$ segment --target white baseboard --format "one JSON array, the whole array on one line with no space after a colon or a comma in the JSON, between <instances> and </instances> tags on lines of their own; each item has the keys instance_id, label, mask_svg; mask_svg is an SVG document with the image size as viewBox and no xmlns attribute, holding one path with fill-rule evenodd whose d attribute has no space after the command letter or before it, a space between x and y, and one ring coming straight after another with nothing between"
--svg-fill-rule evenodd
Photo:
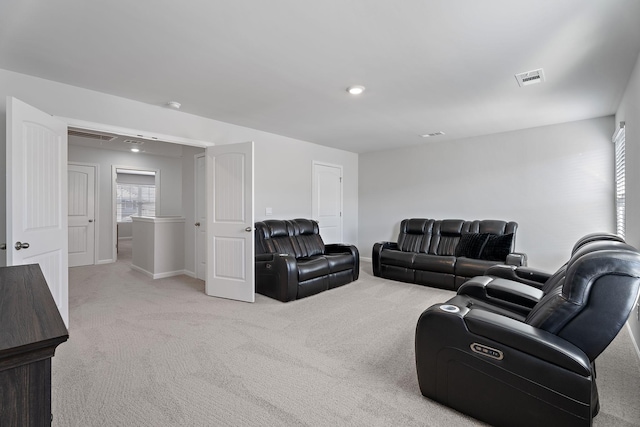
<instances>
[{"instance_id":1,"label":"white baseboard","mask_svg":"<svg viewBox=\"0 0 640 427\"><path fill-rule=\"evenodd\" d=\"M360 256L360 260L368 262L372 262L372 258L370 257L364 257Z\"/></svg>"},{"instance_id":2,"label":"white baseboard","mask_svg":"<svg viewBox=\"0 0 640 427\"><path fill-rule=\"evenodd\" d=\"M125 236L123 237L119 237L118 240L132 240L132 236Z\"/></svg>"},{"instance_id":3,"label":"white baseboard","mask_svg":"<svg viewBox=\"0 0 640 427\"><path fill-rule=\"evenodd\" d=\"M633 332L630 325L628 321L627 320L626 325L631 338L632 343L639 361L640 361L640 348L638 345L638 344L635 339Z\"/></svg>"},{"instance_id":4,"label":"white baseboard","mask_svg":"<svg viewBox=\"0 0 640 427\"><path fill-rule=\"evenodd\" d=\"M153 279L158 279L171 277L176 276L183 275L185 274L185 270L177 270L175 271L152 274Z\"/></svg>"},{"instance_id":5,"label":"white baseboard","mask_svg":"<svg viewBox=\"0 0 640 427\"><path fill-rule=\"evenodd\" d=\"M98 260L96 263L96 265L98 265L114 263L116 261L113 259L105 259L101 260Z\"/></svg>"},{"instance_id":6,"label":"white baseboard","mask_svg":"<svg viewBox=\"0 0 640 427\"><path fill-rule=\"evenodd\" d=\"M196 278L196 276L195 272L190 271L186 270L185 271L184 269L182 274L186 275L193 278Z\"/></svg>"},{"instance_id":7,"label":"white baseboard","mask_svg":"<svg viewBox=\"0 0 640 427\"><path fill-rule=\"evenodd\" d=\"M146 270L136 265L130 264L132 269L141 273L153 279L158 279L171 277L181 275L185 275L183 274L190 275L184 270L178 270L169 272L157 273L153 273Z\"/></svg>"},{"instance_id":8,"label":"white baseboard","mask_svg":"<svg viewBox=\"0 0 640 427\"><path fill-rule=\"evenodd\" d=\"M150 272L142 268L132 264L130 264L130 267L134 270L144 274L149 277L153 278L153 273Z\"/></svg>"}]
</instances>

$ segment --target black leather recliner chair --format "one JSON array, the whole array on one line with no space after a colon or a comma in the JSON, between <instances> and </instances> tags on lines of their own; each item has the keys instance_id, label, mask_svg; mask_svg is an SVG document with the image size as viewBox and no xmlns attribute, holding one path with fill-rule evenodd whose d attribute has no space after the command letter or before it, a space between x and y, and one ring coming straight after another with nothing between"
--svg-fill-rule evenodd
<instances>
[{"instance_id":1,"label":"black leather recliner chair","mask_svg":"<svg viewBox=\"0 0 640 427\"><path fill-rule=\"evenodd\" d=\"M415 345L418 380L423 395L486 422L499 426L540 426L544 425L589 426L600 408L595 378L594 361L620 331L636 302L640 288L640 253L633 247L617 242L610 242L609 248L605 243L596 243L600 248L583 254L578 250L565 266L565 272L557 287L546 294L522 320L499 313L505 308L499 307L493 312L490 304L479 306L459 295L446 303L434 305L422 313L417 324Z\"/></svg>"},{"instance_id":2,"label":"black leather recliner chair","mask_svg":"<svg viewBox=\"0 0 640 427\"><path fill-rule=\"evenodd\" d=\"M473 278L462 285L456 294L464 296L465 300L462 304L472 303L477 307L489 302L493 311L497 311L496 306L515 312L511 317L522 320L541 299L560 284L566 273L567 264L566 263L553 274L543 272L532 268L507 265L498 265L488 268L484 275ZM584 254L606 248L615 249L616 245L624 245L624 239L617 235L609 233L591 233L578 240L574 245L571 252L572 256ZM503 310L499 313L506 314Z\"/></svg>"}]
</instances>

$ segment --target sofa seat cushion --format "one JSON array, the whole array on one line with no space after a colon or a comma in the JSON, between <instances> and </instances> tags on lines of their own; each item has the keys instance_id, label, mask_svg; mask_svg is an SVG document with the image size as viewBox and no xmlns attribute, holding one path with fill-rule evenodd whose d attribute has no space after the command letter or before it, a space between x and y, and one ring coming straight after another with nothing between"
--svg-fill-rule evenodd
<instances>
[{"instance_id":1,"label":"sofa seat cushion","mask_svg":"<svg viewBox=\"0 0 640 427\"><path fill-rule=\"evenodd\" d=\"M455 273L457 276L468 277L482 276L487 269L497 264L495 261L490 261L486 260L469 258L465 257L459 257L456 262Z\"/></svg>"},{"instance_id":2,"label":"sofa seat cushion","mask_svg":"<svg viewBox=\"0 0 640 427\"><path fill-rule=\"evenodd\" d=\"M330 274L329 263L324 256L314 256L316 257L297 258L298 274L298 280L301 282L311 279Z\"/></svg>"},{"instance_id":3,"label":"sofa seat cushion","mask_svg":"<svg viewBox=\"0 0 640 427\"><path fill-rule=\"evenodd\" d=\"M329 271L332 273L340 272L341 271L350 270L354 268L354 259L352 253L337 253L335 254L327 254L323 256L328 260L329 267Z\"/></svg>"},{"instance_id":4,"label":"sofa seat cushion","mask_svg":"<svg viewBox=\"0 0 640 427\"><path fill-rule=\"evenodd\" d=\"M299 283L297 289L297 294L296 299L304 298L327 290L329 287L329 280L328 276L321 276Z\"/></svg>"},{"instance_id":5,"label":"sofa seat cushion","mask_svg":"<svg viewBox=\"0 0 640 427\"><path fill-rule=\"evenodd\" d=\"M381 262L386 265L402 267L409 268L413 268L413 260L416 255L415 253L395 250L384 250L381 255Z\"/></svg>"},{"instance_id":6,"label":"sofa seat cushion","mask_svg":"<svg viewBox=\"0 0 640 427\"><path fill-rule=\"evenodd\" d=\"M420 253L415 255L413 266L416 270L422 270L443 273L454 274L455 270L456 256L434 255Z\"/></svg>"}]
</instances>

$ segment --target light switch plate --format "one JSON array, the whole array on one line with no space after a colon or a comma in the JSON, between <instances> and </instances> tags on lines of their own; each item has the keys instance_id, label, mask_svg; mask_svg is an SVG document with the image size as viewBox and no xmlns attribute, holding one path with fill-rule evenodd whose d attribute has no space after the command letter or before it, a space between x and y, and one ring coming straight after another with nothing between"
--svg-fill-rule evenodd
<instances>
[{"instance_id":1,"label":"light switch plate","mask_svg":"<svg viewBox=\"0 0 640 427\"><path fill-rule=\"evenodd\" d=\"M265 215L270 216L273 214L272 208L270 207L266 207L265 210Z\"/></svg>"}]
</instances>

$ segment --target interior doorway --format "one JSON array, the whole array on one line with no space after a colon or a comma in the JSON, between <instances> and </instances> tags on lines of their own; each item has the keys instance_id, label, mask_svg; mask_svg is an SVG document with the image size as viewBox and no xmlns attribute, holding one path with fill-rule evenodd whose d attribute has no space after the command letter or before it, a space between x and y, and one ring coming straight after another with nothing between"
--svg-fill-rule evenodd
<instances>
[{"instance_id":1,"label":"interior doorway","mask_svg":"<svg viewBox=\"0 0 640 427\"><path fill-rule=\"evenodd\" d=\"M319 222L320 233L323 237L324 243L341 243L343 236L343 223L342 216L343 194L343 169L341 165L334 165L322 162L314 161L312 168L312 218Z\"/></svg>"},{"instance_id":2,"label":"interior doorway","mask_svg":"<svg viewBox=\"0 0 640 427\"><path fill-rule=\"evenodd\" d=\"M97 242L95 230L97 192L96 181L99 165L69 162L68 167L68 239L69 267L75 267L95 264Z\"/></svg>"},{"instance_id":3,"label":"interior doorway","mask_svg":"<svg viewBox=\"0 0 640 427\"><path fill-rule=\"evenodd\" d=\"M207 255L207 221L206 198L206 155L203 153L195 156L195 221L194 225L196 230L195 259L196 264L195 267L196 277L202 280L206 280Z\"/></svg>"},{"instance_id":4,"label":"interior doorway","mask_svg":"<svg viewBox=\"0 0 640 427\"><path fill-rule=\"evenodd\" d=\"M114 259L118 259L120 243L124 240L133 240L133 216L156 216L160 191L160 169L141 169L133 167L112 165L112 205L114 214L112 218L113 227L115 234L114 239L116 243Z\"/></svg>"}]
</instances>

